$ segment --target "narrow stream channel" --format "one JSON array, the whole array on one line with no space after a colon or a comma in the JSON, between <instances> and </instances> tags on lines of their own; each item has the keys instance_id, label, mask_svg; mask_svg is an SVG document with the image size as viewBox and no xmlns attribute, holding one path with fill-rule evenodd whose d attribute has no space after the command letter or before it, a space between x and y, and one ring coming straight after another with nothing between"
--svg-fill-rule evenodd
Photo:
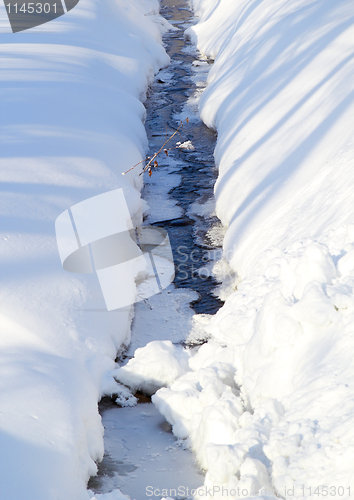
<instances>
[{"instance_id":1,"label":"narrow stream channel","mask_svg":"<svg viewBox=\"0 0 354 500\"><path fill-rule=\"evenodd\" d=\"M168 133L176 129L182 119L188 118L190 123L185 123L181 132L186 148L180 148L169 154L173 157L169 162L162 158L163 167L159 167L162 172L154 172L151 178L146 177L143 195L152 209L147 219L147 223L154 223L167 229L173 251L176 270L175 287L193 289L200 295L193 304L193 308L196 313L214 314L222 305L212 292L216 284L203 264L217 252L207 235L207 231L217 223L217 218L198 215L199 210L207 209L212 206L213 188L216 178L213 152L217 136L198 119L196 106L192 105L194 95L204 88L209 65L209 61L196 59L195 48L184 40L184 30L191 24L192 14L187 8L184 0L178 2L162 2L161 12L178 30L169 32L165 38L166 49L171 58L171 65L167 71L161 71L151 89L152 93L146 104L148 114L146 123L151 153L157 151L166 136L166 126ZM177 203L179 210L178 216L173 218L173 208L164 212L164 207L156 208L156 194L164 191L164 185L169 197L169 204ZM175 187L169 187L174 180L179 184ZM167 172L171 180L166 179Z\"/></svg>"},{"instance_id":2,"label":"narrow stream channel","mask_svg":"<svg viewBox=\"0 0 354 500\"><path fill-rule=\"evenodd\" d=\"M150 208L145 223L165 228L169 235L174 257L176 277L173 284L158 295L136 305L135 316L132 327L132 338L129 347L117 361L122 365L134 355L135 350L153 340L170 340L176 344L196 343L204 341L196 335L190 336L193 314L214 314L223 304L213 293L217 284L211 275L210 269L213 261L221 255L210 232L218 225L217 218L211 215L213 211L213 188L216 178L213 153L216 139L215 134L204 126L197 115L196 96L203 90L210 62L199 58L191 44L184 39L184 30L192 24L193 15L189 10L186 0L162 0L160 12L176 27L164 36L165 47L171 58L171 65L159 73L149 91L149 96L145 104L147 111L146 126L150 147L150 155L158 151L167 136L171 135L183 119L184 124L179 141L181 146L158 159L159 165L150 178L146 173L143 196ZM99 465L98 475L90 480L88 487L96 493L105 493L118 488L133 499L140 500L148 497L146 488L150 487L156 490L151 498L158 499L163 496L163 489L176 489L175 498L187 498L189 491L202 485L205 479L190 450L173 436L170 426L158 412L147 397L138 394L139 404L133 407L118 408L113 399L103 398L99 406L105 431L105 457ZM161 495L156 494L157 489L161 491Z\"/></svg>"}]
</instances>

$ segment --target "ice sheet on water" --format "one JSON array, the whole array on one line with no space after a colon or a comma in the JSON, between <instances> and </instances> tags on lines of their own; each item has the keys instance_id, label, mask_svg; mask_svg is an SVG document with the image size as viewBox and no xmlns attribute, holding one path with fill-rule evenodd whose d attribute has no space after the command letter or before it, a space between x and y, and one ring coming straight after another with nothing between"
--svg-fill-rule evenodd
<instances>
[{"instance_id":1,"label":"ice sheet on water","mask_svg":"<svg viewBox=\"0 0 354 500\"><path fill-rule=\"evenodd\" d=\"M131 470L121 474L115 465L102 479L99 494L116 488L134 498L138 499L147 497L147 487L160 490L160 495L156 495L155 498L162 498L162 489L166 488L170 491L179 487L193 489L202 485L204 479L203 475L196 466L194 457L172 434L168 425L152 403L146 403L130 408L111 409L104 412L103 421L105 428L105 447L107 455L112 464L122 462L131 464ZM106 500L106 495L96 495L97 500Z\"/></svg>"}]
</instances>

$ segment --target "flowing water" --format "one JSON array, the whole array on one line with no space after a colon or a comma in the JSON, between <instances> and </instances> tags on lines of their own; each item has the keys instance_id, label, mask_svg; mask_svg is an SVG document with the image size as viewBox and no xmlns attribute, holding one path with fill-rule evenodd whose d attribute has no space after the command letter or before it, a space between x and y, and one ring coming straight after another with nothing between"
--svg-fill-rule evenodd
<instances>
[{"instance_id":1,"label":"flowing water","mask_svg":"<svg viewBox=\"0 0 354 500\"><path fill-rule=\"evenodd\" d=\"M215 147L216 138L215 133L206 127L197 117L196 106L193 106L193 95L201 92L205 85L204 80L209 67L209 62L205 60L197 60L194 47L184 41L184 30L193 14L184 7L185 1L180 1L181 6L176 2L165 2L160 12L179 29L168 33L165 39L167 51L171 58L171 65L166 72L161 72L151 89L152 94L147 103L147 116L146 125L152 154L159 149L167 134L176 129L182 119L189 118L189 123L183 122L180 142L186 144L186 149L180 148L172 152L172 160L168 163L166 158L162 158L162 164L168 164L157 169L166 169L169 175L176 178L178 185L169 191L170 203L175 200L180 212L173 217L173 210L154 209L146 222L154 222L167 230L173 251L176 270L175 283L176 287L194 289L200 295L193 305L195 313L215 313L222 305L212 292L216 285L205 262L217 256L217 250L207 234L208 229L215 224L217 219L211 216L206 218L200 215L204 209L212 208L213 191L216 175L213 152ZM166 178L166 172L153 172L151 179L147 178L143 195L153 207L155 198Z\"/></svg>"},{"instance_id":2,"label":"flowing water","mask_svg":"<svg viewBox=\"0 0 354 500\"><path fill-rule=\"evenodd\" d=\"M204 126L198 117L196 99L203 89L210 62L199 57L190 43L184 39L184 31L192 22L193 17L185 0L162 0L160 13L176 27L164 36L165 47L171 58L171 65L159 73L150 89L146 105L147 110L146 127L149 139L150 155L154 154L183 120L183 127L177 137L180 146L158 159L159 164L150 177L145 173L143 196L150 207L145 223L162 227L168 232L173 252L175 265L175 282L160 294L136 305L135 316L132 328L132 341L127 351L117 360L122 364L132 357L136 348L144 346L148 341L169 339L176 344L183 344L191 329L193 314L213 314L222 306L221 301L212 293L216 286L210 270L213 261L220 256L220 250L211 236L212 230L219 224L213 213L213 187L216 177L213 154L216 138L215 134ZM97 493L108 492L118 488L133 499L141 500L150 496L156 499L166 495L184 499L189 496L190 490L203 484L204 478L190 450L186 448L185 443L174 438L171 427L157 411L148 398L140 394L138 406L119 408L110 398L104 398L99 405L105 430L105 457L99 465L98 475L90 480L89 488ZM168 148L176 143L172 140Z\"/></svg>"}]
</instances>

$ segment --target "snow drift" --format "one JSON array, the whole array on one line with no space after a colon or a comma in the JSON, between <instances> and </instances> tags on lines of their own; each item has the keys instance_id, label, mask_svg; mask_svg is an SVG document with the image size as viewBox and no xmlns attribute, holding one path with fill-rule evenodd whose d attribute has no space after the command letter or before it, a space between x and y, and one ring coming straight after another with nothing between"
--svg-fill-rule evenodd
<instances>
[{"instance_id":1,"label":"snow drift","mask_svg":"<svg viewBox=\"0 0 354 500\"><path fill-rule=\"evenodd\" d=\"M204 318L205 337L212 339L189 357L187 370L172 383L156 392L153 401L171 424L177 437L188 438L201 464L207 471L205 483L212 498L288 498L307 499L316 495L351 499L354 487L351 463L354 447L353 333L354 323L354 212L352 197L354 186L352 126L353 122L354 38L352 3L348 1L224 0L191 0L200 21L186 33L205 55L216 60L209 74L209 85L200 99L200 115L207 125L218 130L218 140L215 155L219 176L215 187L216 211L227 230L224 242L224 257L238 277L223 307L214 317Z\"/></svg>"},{"instance_id":2,"label":"snow drift","mask_svg":"<svg viewBox=\"0 0 354 500\"><path fill-rule=\"evenodd\" d=\"M142 104L149 83L159 68L168 64L168 58L161 44L161 34L166 24L158 14L158 2L154 0L108 0L104 2L80 0L79 4L65 16L36 28L16 34L11 33L4 6L0 7L1 16L2 60L1 134L3 143L0 175L2 185L1 206L1 292L0 381L1 385L0 442L0 497L7 500L60 500L79 500L91 497L86 490L87 479L96 471L95 461L103 456L103 430L96 403L103 394L115 391L116 384L110 372L115 368L114 360L121 343L129 341L131 306L108 314L95 275L69 274L62 269L55 240L54 221L59 214L78 202L113 189L122 188L132 216L138 223L145 208L140 198L141 178L136 170L123 177L121 173L143 158L148 144L143 124L145 110Z\"/></svg>"}]
</instances>

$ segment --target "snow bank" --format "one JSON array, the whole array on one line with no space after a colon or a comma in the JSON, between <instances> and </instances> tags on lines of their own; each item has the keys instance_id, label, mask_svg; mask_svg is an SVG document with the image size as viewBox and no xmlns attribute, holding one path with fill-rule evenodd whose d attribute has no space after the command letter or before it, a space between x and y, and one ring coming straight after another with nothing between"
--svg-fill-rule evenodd
<instances>
[{"instance_id":1,"label":"snow bank","mask_svg":"<svg viewBox=\"0 0 354 500\"><path fill-rule=\"evenodd\" d=\"M165 388L160 389L152 398L159 410L173 426L173 431L177 437L189 439L200 463L207 471L205 486L214 489L214 498L244 498L266 493L273 497L276 493L286 498L309 498L311 489L326 487L334 496L348 498L353 487L351 457L354 447L354 370L353 366L354 344L352 334L354 322L354 240L353 225L331 232L319 242L309 240L295 243L284 251L274 248L265 251L260 260L261 274L253 274L243 280L236 291L227 299L224 306L205 326L205 332L212 339L189 358L189 371ZM222 495L222 486L229 494Z\"/></svg>"},{"instance_id":2,"label":"snow bank","mask_svg":"<svg viewBox=\"0 0 354 500\"><path fill-rule=\"evenodd\" d=\"M144 209L139 193L142 180L137 171L122 177L121 173L141 159L148 147L143 122L145 110L142 104L148 84L157 70L169 62L161 43L161 33L166 26L158 14L158 2L154 0L108 0L102 3L92 0L80 0L79 4L67 14L54 21L21 33L11 34L4 6L0 6L2 38L2 95L1 118L2 154L0 175L2 184L0 249L2 264L1 294L0 379L1 388L0 441L0 471L1 497L7 500L87 499L86 482L96 471L95 462L103 456L103 431L96 403L105 392L113 392L116 385L112 376L117 349L129 339L131 307L107 313L95 275L69 274L62 269L55 240L54 221L59 214L78 202L113 189L122 188L132 215L138 223Z\"/></svg>"},{"instance_id":3,"label":"snow bank","mask_svg":"<svg viewBox=\"0 0 354 500\"><path fill-rule=\"evenodd\" d=\"M348 0L319 2L307 0L288 2L284 0L241 1L191 0L200 22L187 32L203 54L216 59L208 78L209 85L200 100L201 117L209 127L217 128L218 139L215 155L219 176L215 188L217 215L228 229L224 242L224 250L231 265L242 276L256 267L259 254L266 246L275 245L284 249L289 243L304 237L317 238L331 229L352 222L353 215L352 194L354 179L352 165L354 157L354 144L352 134L352 118L354 111L354 93L352 87L354 76L352 1Z\"/></svg>"},{"instance_id":4,"label":"snow bank","mask_svg":"<svg viewBox=\"0 0 354 500\"><path fill-rule=\"evenodd\" d=\"M191 0L201 21L187 32L203 53L216 60L209 74L209 85L200 100L201 116L208 126L217 128L218 140L215 156L220 171L215 190L217 214L227 228L223 252L231 268L240 275L220 312L200 322L209 342L190 354L188 371L170 385L157 391L152 400L173 427L176 436L188 439L202 466L207 471L204 491L195 498L288 498L305 499L319 497L352 498L354 485L351 461L354 448L354 340L354 242L352 194L354 185L352 128L353 104L353 19L351 2L265 0L261 1Z\"/></svg>"}]
</instances>

